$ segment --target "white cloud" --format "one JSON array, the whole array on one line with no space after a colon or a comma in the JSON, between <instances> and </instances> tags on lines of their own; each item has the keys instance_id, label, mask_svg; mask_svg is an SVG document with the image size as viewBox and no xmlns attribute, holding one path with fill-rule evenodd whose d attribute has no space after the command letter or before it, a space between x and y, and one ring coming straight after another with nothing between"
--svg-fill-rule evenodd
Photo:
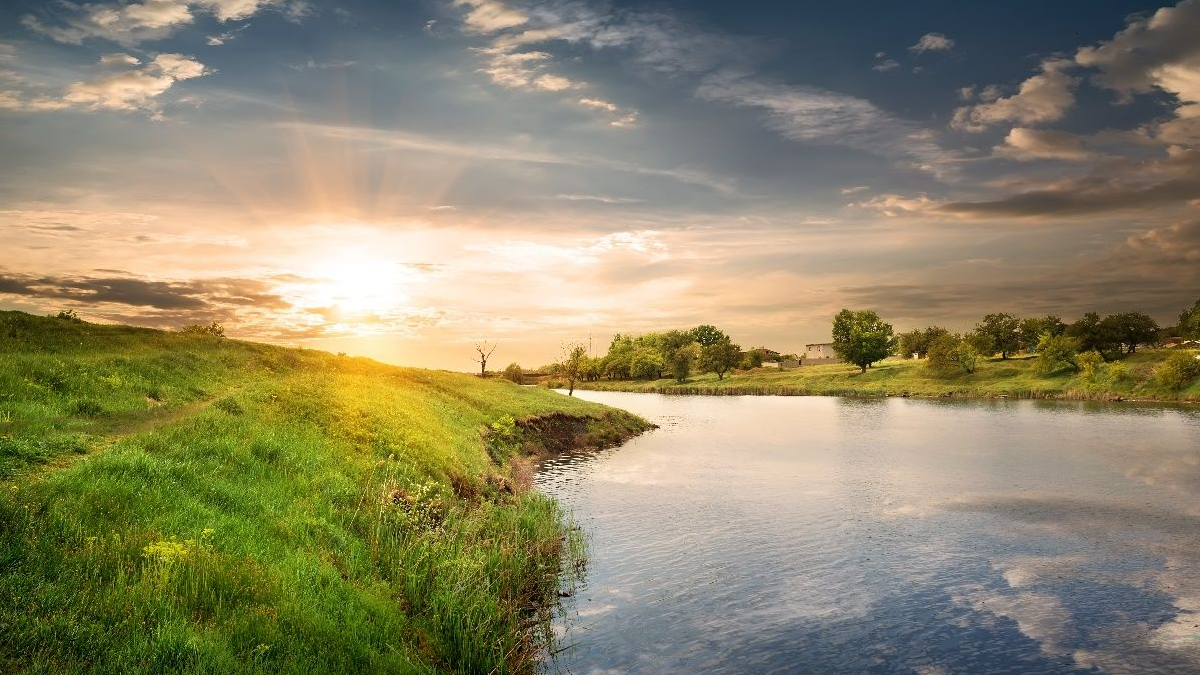
<instances>
[{"instance_id":1,"label":"white cloud","mask_svg":"<svg viewBox=\"0 0 1200 675\"><path fill-rule=\"evenodd\" d=\"M1002 96L989 100L992 95L998 94L998 90L986 89L980 94L981 102L973 105L961 107L956 110L951 124L953 128L976 132L982 131L990 126L1007 122L1013 122L1026 125L1056 121L1062 117L1075 101L1073 89L1078 80L1068 73L1074 63L1065 59L1047 59L1040 64L1040 73L1025 80L1020 86L1018 92L1010 96Z\"/></svg>"},{"instance_id":2,"label":"white cloud","mask_svg":"<svg viewBox=\"0 0 1200 675\"><path fill-rule=\"evenodd\" d=\"M1084 147L1085 137L1067 132L1051 130L1041 130L1019 127L1014 127L1009 133L1002 144L995 147L993 151L995 156L1022 161L1046 159L1055 159L1077 161L1091 158L1095 155Z\"/></svg>"},{"instance_id":3,"label":"white cloud","mask_svg":"<svg viewBox=\"0 0 1200 675\"><path fill-rule=\"evenodd\" d=\"M879 72L885 72L899 68L900 64L896 61L892 59L887 59L872 66L872 70Z\"/></svg>"},{"instance_id":4,"label":"white cloud","mask_svg":"<svg viewBox=\"0 0 1200 675\"><path fill-rule=\"evenodd\" d=\"M53 11L54 19L48 22L32 14L25 14L20 21L27 28L61 43L80 44L85 40L94 38L103 39L127 46L167 38L180 28L193 23L198 13L210 14L222 22L246 18L267 7L273 7L283 12L285 16L295 19L307 12L307 5L301 0L142 0L141 2L80 4L62 3ZM210 44L221 44L232 35L210 37Z\"/></svg>"},{"instance_id":5,"label":"white cloud","mask_svg":"<svg viewBox=\"0 0 1200 675\"><path fill-rule=\"evenodd\" d=\"M937 145L931 132L914 123L893 117L867 100L814 87L769 84L749 79L714 76L705 79L696 92L701 99L760 109L766 112L768 125L782 135L792 140L844 146L906 162L909 166L941 176L953 174L955 154Z\"/></svg>"},{"instance_id":6,"label":"white cloud","mask_svg":"<svg viewBox=\"0 0 1200 675\"><path fill-rule=\"evenodd\" d=\"M160 119L162 115L157 99L179 81L201 77L209 72L205 66L191 57L180 54L157 54L149 63L136 68L140 61L126 54L109 54L101 58L100 63L107 66L122 64L135 67L89 80L80 81L68 85L60 96L40 95L11 90L0 93L0 108L27 111L46 111L67 109L135 111L142 110L151 113L154 118Z\"/></svg>"},{"instance_id":7,"label":"white cloud","mask_svg":"<svg viewBox=\"0 0 1200 675\"><path fill-rule=\"evenodd\" d=\"M932 32L924 35L919 39L917 43L910 47L909 50L918 53L923 53L929 51L948 51L952 49L955 44L954 40L940 33Z\"/></svg>"},{"instance_id":8,"label":"white cloud","mask_svg":"<svg viewBox=\"0 0 1200 675\"><path fill-rule=\"evenodd\" d=\"M854 194L868 190L871 187L867 186L850 186L840 190L840 194L845 195Z\"/></svg>"},{"instance_id":9,"label":"white cloud","mask_svg":"<svg viewBox=\"0 0 1200 675\"><path fill-rule=\"evenodd\" d=\"M464 17L463 22L469 32L481 34L490 34L523 25L528 22L528 17L523 13L501 2L493 0L455 0L455 6L465 6L470 8Z\"/></svg>"},{"instance_id":10,"label":"white cloud","mask_svg":"<svg viewBox=\"0 0 1200 675\"><path fill-rule=\"evenodd\" d=\"M533 80L532 84L535 88L546 91L556 92L580 87L568 78L551 74L542 74Z\"/></svg>"}]
</instances>

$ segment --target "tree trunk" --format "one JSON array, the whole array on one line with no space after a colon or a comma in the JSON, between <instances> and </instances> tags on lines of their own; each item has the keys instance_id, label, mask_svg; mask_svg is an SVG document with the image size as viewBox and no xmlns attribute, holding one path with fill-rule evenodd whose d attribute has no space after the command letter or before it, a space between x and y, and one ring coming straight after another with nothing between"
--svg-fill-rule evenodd
<instances>
[{"instance_id":1,"label":"tree trunk","mask_svg":"<svg viewBox=\"0 0 1200 675\"><path fill-rule=\"evenodd\" d=\"M867 366L865 365L860 365L861 373L861 374L865 374L867 369Z\"/></svg>"}]
</instances>

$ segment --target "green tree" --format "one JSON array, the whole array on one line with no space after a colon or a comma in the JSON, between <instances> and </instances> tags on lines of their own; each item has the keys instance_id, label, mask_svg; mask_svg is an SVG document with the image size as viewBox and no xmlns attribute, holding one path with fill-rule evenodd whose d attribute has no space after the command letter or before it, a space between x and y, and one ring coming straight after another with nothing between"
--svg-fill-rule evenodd
<instances>
[{"instance_id":1,"label":"green tree","mask_svg":"<svg viewBox=\"0 0 1200 675\"><path fill-rule=\"evenodd\" d=\"M980 354L970 341L959 335L948 333L935 338L929 346L927 356L926 367L931 370L943 374L948 374L960 370L966 374L970 374L975 372Z\"/></svg>"},{"instance_id":2,"label":"green tree","mask_svg":"<svg viewBox=\"0 0 1200 675\"><path fill-rule=\"evenodd\" d=\"M217 321L213 321L208 324L193 324L185 326L180 331L184 333L202 335L221 338L225 337L225 332L223 324Z\"/></svg>"},{"instance_id":3,"label":"green tree","mask_svg":"<svg viewBox=\"0 0 1200 675\"><path fill-rule=\"evenodd\" d=\"M698 343L703 347L709 346L723 340L730 340L729 336L719 329L711 325L704 324L693 328L690 332L691 339Z\"/></svg>"},{"instance_id":4,"label":"green tree","mask_svg":"<svg viewBox=\"0 0 1200 675\"><path fill-rule=\"evenodd\" d=\"M1120 354L1120 338L1115 332L1114 322L1102 320L1096 312L1089 312L1077 321L1067 327L1065 334L1078 339L1080 343L1079 351L1088 351L1095 350L1108 361Z\"/></svg>"},{"instance_id":5,"label":"green tree","mask_svg":"<svg viewBox=\"0 0 1200 675\"><path fill-rule=\"evenodd\" d=\"M925 358L928 352L929 346L936 340L950 333L947 329L936 326L930 326L924 329L916 329L897 335L897 354L905 358L911 358L914 353L917 358Z\"/></svg>"},{"instance_id":6,"label":"green tree","mask_svg":"<svg viewBox=\"0 0 1200 675\"><path fill-rule=\"evenodd\" d=\"M1189 309L1184 310L1180 315L1178 328L1180 336L1186 339L1200 339L1200 299L1198 299L1194 305Z\"/></svg>"},{"instance_id":7,"label":"green tree","mask_svg":"<svg viewBox=\"0 0 1200 675\"><path fill-rule=\"evenodd\" d=\"M1104 361L1103 357L1097 352L1093 350L1092 351L1082 352L1077 355L1076 363L1079 371L1083 378L1090 382L1094 382L1100 374ZM1117 365L1125 366L1124 364L1118 363Z\"/></svg>"},{"instance_id":8,"label":"green tree","mask_svg":"<svg viewBox=\"0 0 1200 675\"><path fill-rule=\"evenodd\" d=\"M639 347L633 352L630 363L630 375L636 379L659 380L665 367L662 357L657 350L646 347Z\"/></svg>"},{"instance_id":9,"label":"green tree","mask_svg":"<svg viewBox=\"0 0 1200 675\"><path fill-rule=\"evenodd\" d=\"M1106 317L1104 321L1108 325L1107 329L1123 343L1127 353L1134 354L1139 344L1156 342L1160 328L1154 319L1142 312L1127 312Z\"/></svg>"},{"instance_id":10,"label":"green tree","mask_svg":"<svg viewBox=\"0 0 1200 675\"><path fill-rule=\"evenodd\" d=\"M508 380L517 384L522 384L524 380L523 370L519 364L515 362L512 362L503 370L503 377Z\"/></svg>"},{"instance_id":11,"label":"green tree","mask_svg":"<svg viewBox=\"0 0 1200 675\"><path fill-rule=\"evenodd\" d=\"M1054 335L1048 332L1043 334L1037 346L1038 369L1044 373L1052 373L1067 367L1076 372L1080 369L1078 359L1080 343L1078 339L1064 335Z\"/></svg>"},{"instance_id":12,"label":"green tree","mask_svg":"<svg viewBox=\"0 0 1200 675\"><path fill-rule=\"evenodd\" d=\"M702 346L700 352L700 366L702 370L715 373L719 380L723 379L724 374L737 365L741 357L741 350L740 346L731 342L730 338L726 336L715 342Z\"/></svg>"},{"instance_id":13,"label":"green tree","mask_svg":"<svg viewBox=\"0 0 1200 675\"><path fill-rule=\"evenodd\" d=\"M1055 336L1064 334L1067 325L1057 315L1048 315L1044 317L1032 317L1021 320L1019 332L1021 348L1027 352L1032 353L1037 352L1037 346L1043 334L1048 333Z\"/></svg>"},{"instance_id":14,"label":"green tree","mask_svg":"<svg viewBox=\"0 0 1200 675\"><path fill-rule=\"evenodd\" d=\"M1002 359L1006 359L1020 349L1020 320L1011 314L1003 313L987 314L976 326L974 332L979 337L976 347L988 347L983 352L993 354L999 351Z\"/></svg>"},{"instance_id":15,"label":"green tree","mask_svg":"<svg viewBox=\"0 0 1200 675\"><path fill-rule=\"evenodd\" d=\"M892 326L884 321L873 311L868 310L858 311L843 309L835 316L832 329L833 349L840 359L858 366L864 374L868 366L887 357L892 354L895 342Z\"/></svg>"},{"instance_id":16,"label":"green tree","mask_svg":"<svg viewBox=\"0 0 1200 675\"><path fill-rule=\"evenodd\" d=\"M749 369L761 367L763 362L763 356L761 350L753 349L742 355L741 366L744 369Z\"/></svg>"}]
</instances>

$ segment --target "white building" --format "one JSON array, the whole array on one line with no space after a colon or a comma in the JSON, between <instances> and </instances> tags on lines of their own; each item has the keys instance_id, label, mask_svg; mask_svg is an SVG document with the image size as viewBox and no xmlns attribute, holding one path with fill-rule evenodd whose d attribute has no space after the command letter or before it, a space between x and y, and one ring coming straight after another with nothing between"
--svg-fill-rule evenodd
<instances>
[{"instance_id":1,"label":"white building","mask_svg":"<svg viewBox=\"0 0 1200 675\"><path fill-rule=\"evenodd\" d=\"M838 358L833 349L832 343L816 343L805 345L804 360L823 359L836 359Z\"/></svg>"}]
</instances>

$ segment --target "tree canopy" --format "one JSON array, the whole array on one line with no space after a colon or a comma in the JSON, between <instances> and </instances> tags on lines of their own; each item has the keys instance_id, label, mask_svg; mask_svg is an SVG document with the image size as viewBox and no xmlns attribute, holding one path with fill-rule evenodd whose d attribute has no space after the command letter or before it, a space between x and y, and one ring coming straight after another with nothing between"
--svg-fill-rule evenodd
<instances>
[{"instance_id":1,"label":"tree canopy","mask_svg":"<svg viewBox=\"0 0 1200 675\"><path fill-rule=\"evenodd\" d=\"M841 360L857 365L865 373L867 368L876 362L884 359L891 355L895 344L892 326L881 319L874 311L866 310L855 311L843 308L834 318L832 332L834 350Z\"/></svg>"}]
</instances>

